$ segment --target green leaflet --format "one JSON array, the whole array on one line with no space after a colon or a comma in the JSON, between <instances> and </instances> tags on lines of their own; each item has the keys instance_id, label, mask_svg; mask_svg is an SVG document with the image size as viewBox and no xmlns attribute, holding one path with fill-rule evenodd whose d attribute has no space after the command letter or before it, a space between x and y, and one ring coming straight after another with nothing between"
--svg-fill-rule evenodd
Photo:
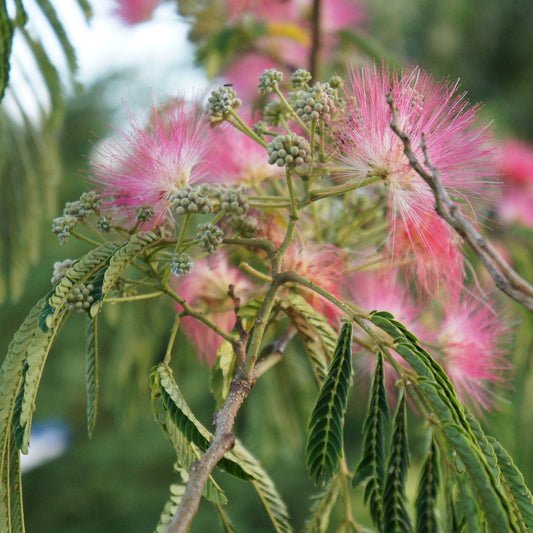
<instances>
[{"instance_id":1,"label":"green leaflet","mask_svg":"<svg viewBox=\"0 0 533 533\"><path fill-rule=\"evenodd\" d=\"M178 387L173 378L171 370L164 364L160 364L154 371L154 379L156 379L160 387L160 396L173 421L189 442L197 446L201 452L206 450L212 440L213 436L196 418L186 403ZM219 462L217 466L226 472L233 476L243 480L249 480L250 476L238 463L229 451Z\"/></svg>"},{"instance_id":2,"label":"green leaflet","mask_svg":"<svg viewBox=\"0 0 533 533\"><path fill-rule=\"evenodd\" d=\"M384 460L384 426L390 416L387 395L384 380L384 365L383 356L379 351L376 358L376 367L373 376L369 407L364 424L363 456L356 469L352 483L354 487L368 479L365 491L365 502L370 502L370 513L378 529L382 531L383 501L383 488L385 471Z\"/></svg>"},{"instance_id":3,"label":"green leaflet","mask_svg":"<svg viewBox=\"0 0 533 533\"><path fill-rule=\"evenodd\" d=\"M49 0L37 0L38 5L45 16L54 32L66 58L68 66L72 74L77 70L77 63L76 54L74 49L61 22L58 17L56 12L53 6Z\"/></svg>"},{"instance_id":4,"label":"green leaflet","mask_svg":"<svg viewBox=\"0 0 533 533\"><path fill-rule=\"evenodd\" d=\"M416 514L416 533L438 533L438 527L436 513L437 500L440 480L438 451L434 439L432 438L429 449L422 467L415 504Z\"/></svg>"},{"instance_id":5,"label":"green leaflet","mask_svg":"<svg viewBox=\"0 0 533 533\"><path fill-rule=\"evenodd\" d=\"M165 504L158 523L153 533L166 533L169 525L180 503L185 491L186 487L185 485L175 483L170 485L169 490L170 494L169 498Z\"/></svg>"},{"instance_id":6,"label":"green leaflet","mask_svg":"<svg viewBox=\"0 0 533 533\"><path fill-rule=\"evenodd\" d=\"M328 366L336 347L337 341L337 335L324 316L315 310L301 295L295 293L291 293L282 301L282 308L289 317L296 328L303 343L317 381L321 385L327 374Z\"/></svg>"},{"instance_id":7,"label":"green leaflet","mask_svg":"<svg viewBox=\"0 0 533 533\"><path fill-rule=\"evenodd\" d=\"M514 504L515 510L520 516L521 527L524 532L533 529L533 501L531 493L525 484L524 478L503 446L495 439L491 437L487 438L494 451L497 458L500 469L505 481L504 487L507 495Z\"/></svg>"},{"instance_id":8,"label":"green leaflet","mask_svg":"<svg viewBox=\"0 0 533 533\"><path fill-rule=\"evenodd\" d=\"M96 422L98 403L98 391L99 387L98 370L98 357L97 334L97 318L89 318L87 326L86 347L86 379L87 401L87 427L89 439L93 434Z\"/></svg>"},{"instance_id":9,"label":"green leaflet","mask_svg":"<svg viewBox=\"0 0 533 533\"><path fill-rule=\"evenodd\" d=\"M308 474L317 484L327 482L337 471L343 451L344 420L352 374L352 333L353 327L351 322L344 322L341 328L336 348L325 379L310 418L308 437L306 449Z\"/></svg>"},{"instance_id":10,"label":"green leaflet","mask_svg":"<svg viewBox=\"0 0 533 533\"><path fill-rule=\"evenodd\" d=\"M503 491L499 477L499 472L494 453L481 428L458 399L453 386L443 370L427 351L420 347L415 337L400 323L392 319L390 313L372 313L372 322L392 336L395 341L395 349L406 361L420 377L417 380L417 388L422 395L429 411L438 423L437 426L442 433L448 444L455 452L464 466L474 493L491 531L520 531L519 527L510 504Z\"/></svg>"},{"instance_id":11,"label":"green leaflet","mask_svg":"<svg viewBox=\"0 0 533 533\"><path fill-rule=\"evenodd\" d=\"M235 456L243 468L249 475L252 483L264 506L273 524L276 533L292 533L293 529L290 523L287 507L278 492L273 482L254 456L237 440L233 452Z\"/></svg>"},{"instance_id":12,"label":"green leaflet","mask_svg":"<svg viewBox=\"0 0 533 533\"><path fill-rule=\"evenodd\" d=\"M315 497L315 502L311 509L311 514L310 518L305 525L304 533L326 533L330 522L330 516L339 494L339 488L338 477L336 477L331 479L322 492L322 493Z\"/></svg>"},{"instance_id":13,"label":"green leaflet","mask_svg":"<svg viewBox=\"0 0 533 533\"><path fill-rule=\"evenodd\" d=\"M383 522L385 531L392 533L409 533L411 529L411 524L406 505L405 483L409 464L409 455L407 437L407 416L405 396L402 392L399 400L396 414L394 419L390 455L388 464L383 496Z\"/></svg>"},{"instance_id":14,"label":"green leaflet","mask_svg":"<svg viewBox=\"0 0 533 533\"><path fill-rule=\"evenodd\" d=\"M159 384L155 373L152 373L151 380L151 403L152 411L158 423L177 454L178 470L185 473L185 477L193 462L197 460L201 454L200 450L189 442L173 421L161 397ZM224 493L210 475L202 493L202 495L209 501L214 503L227 504L227 499Z\"/></svg>"},{"instance_id":15,"label":"green leaflet","mask_svg":"<svg viewBox=\"0 0 533 533\"><path fill-rule=\"evenodd\" d=\"M2 100L5 93L5 89L9 80L10 60L14 30L13 25L8 16L5 0L2 0L0 7L0 59L2 63L0 66L0 101Z\"/></svg>"}]
</instances>

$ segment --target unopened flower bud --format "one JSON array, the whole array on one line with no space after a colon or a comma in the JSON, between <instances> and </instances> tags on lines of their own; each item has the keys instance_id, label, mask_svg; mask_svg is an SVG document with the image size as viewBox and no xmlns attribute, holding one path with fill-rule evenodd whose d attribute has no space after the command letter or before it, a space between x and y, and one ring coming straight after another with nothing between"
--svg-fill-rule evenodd
<instances>
[{"instance_id":1,"label":"unopened flower bud","mask_svg":"<svg viewBox=\"0 0 533 533\"><path fill-rule=\"evenodd\" d=\"M67 241L70 236L71 231L77 224L79 220L76 216L66 215L61 217L57 217L52 220L52 232L56 234L61 244Z\"/></svg>"},{"instance_id":2,"label":"unopened flower bud","mask_svg":"<svg viewBox=\"0 0 533 533\"><path fill-rule=\"evenodd\" d=\"M146 203L139 206L135 209L135 214L137 221L142 223L150 221L154 215L154 209L150 204Z\"/></svg>"},{"instance_id":3,"label":"unopened flower bud","mask_svg":"<svg viewBox=\"0 0 533 533\"><path fill-rule=\"evenodd\" d=\"M305 69L297 69L291 77L291 83L294 89L306 89L309 87L308 83L312 78L311 73Z\"/></svg>"},{"instance_id":4,"label":"unopened flower bud","mask_svg":"<svg viewBox=\"0 0 533 533\"><path fill-rule=\"evenodd\" d=\"M209 253L213 253L222 243L224 233L219 227L209 223L205 223L198 226L198 230L197 237L199 240L199 245L205 249Z\"/></svg>"},{"instance_id":5,"label":"unopened flower bud","mask_svg":"<svg viewBox=\"0 0 533 533\"><path fill-rule=\"evenodd\" d=\"M111 217L107 215L100 215L97 220L96 222L96 226L98 230L103 232L104 233L108 233L111 229L112 228L111 223Z\"/></svg>"},{"instance_id":6,"label":"unopened flower bud","mask_svg":"<svg viewBox=\"0 0 533 533\"><path fill-rule=\"evenodd\" d=\"M69 311L88 311L94 302L94 297L92 294L94 290L94 286L91 284L78 283L72 290L66 299L66 306Z\"/></svg>"},{"instance_id":7,"label":"unopened flower bud","mask_svg":"<svg viewBox=\"0 0 533 533\"><path fill-rule=\"evenodd\" d=\"M81 193L79 202L80 206L83 216L87 216L91 214L98 213L101 202L101 200L97 192L93 190Z\"/></svg>"},{"instance_id":8,"label":"unopened flower bud","mask_svg":"<svg viewBox=\"0 0 533 533\"><path fill-rule=\"evenodd\" d=\"M192 258L189 254L185 253L181 253L177 254L174 254L171 259L171 264L170 268L172 273L177 276L188 274L191 270L193 266L193 262Z\"/></svg>"},{"instance_id":9,"label":"unopened flower bud","mask_svg":"<svg viewBox=\"0 0 533 533\"><path fill-rule=\"evenodd\" d=\"M181 215L188 213L210 214L213 209L213 203L206 192L208 192L207 188L201 186L195 188L190 186L186 186L171 195L170 199L176 214Z\"/></svg>"},{"instance_id":10,"label":"unopened flower bud","mask_svg":"<svg viewBox=\"0 0 533 533\"><path fill-rule=\"evenodd\" d=\"M268 69L263 72L259 78L259 82L258 86L260 94L270 94L283 78L283 74L279 71L275 69Z\"/></svg>"},{"instance_id":11,"label":"unopened flower bud","mask_svg":"<svg viewBox=\"0 0 533 533\"><path fill-rule=\"evenodd\" d=\"M230 86L222 86L212 91L207 104L208 112L214 122L219 122L223 120L228 116L232 109L237 109L242 103L240 99L238 99L235 90Z\"/></svg>"},{"instance_id":12,"label":"unopened flower bud","mask_svg":"<svg viewBox=\"0 0 533 533\"><path fill-rule=\"evenodd\" d=\"M310 154L311 150L308 141L302 137L298 136L294 133L286 135L278 135L273 141L267 145L267 151L269 155L268 163L280 166L286 166L290 168L295 168L300 167L311 160Z\"/></svg>"},{"instance_id":13,"label":"unopened flower bud","mask_svg":"<svg viewBox=\"0 0 533 533\"><path fill-rule=\"evenodd\" d=\"M72 259L66 259L64 260L55 262L53 266L53 275L51 279L51 283L55 285L55 284L59 282L68 269L71 267L74 262Z\"/></svg>"}]
</instances>

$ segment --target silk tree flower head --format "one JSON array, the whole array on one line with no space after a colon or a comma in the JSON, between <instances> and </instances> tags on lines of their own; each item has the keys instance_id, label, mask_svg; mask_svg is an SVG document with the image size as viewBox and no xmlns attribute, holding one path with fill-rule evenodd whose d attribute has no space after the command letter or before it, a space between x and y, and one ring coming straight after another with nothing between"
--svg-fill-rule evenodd
<instances>
[{"instance_id":1,"label":"silk tree flower head","mask_svg":"<svg viewBox=\"0 0 533 533\"><path fill-rule=\"evenodd\" d=\"M501 347L508 330L503 320L487 305L482 303L472 295L446 305L444 317L439 326L440 331L436 343L439 347L439 360L455 387L460 399L478 409L491 410L499 396L498 390L505 386L511 365L505 358L505 354Z\"/></svg>"},{"instance_id":2,"label":"silk tree flower head","mask_svg":"<svg viewBox=\"0 0 533 533\"><path fill-rule=\"evenodd\" d=\"M479 107L469 107L464 94L457 92L457 84L451 84L446 81L436 82L418 68L407 69L402 75L395 71L368 64L353 72L346 90L348 104L346 121L337 130L339 154L337 163L345 168L339 173L343 178L361 182L374 179L385 183L388 188L388 218L390 229L390 239L384 251L394 258L412 256L411 273L421 275L419 287L426 291L432 291L435 280L444 285L457 285L461 283L458 253L454 251L456 244L453 233L442 224L438 224L433 214L435 201L429 187L411 168L403 152L402 142L390 128L392 118L386 95L390 90L397 107L399 127L409 135L414 153L421 162L425 159L420 142L424 133L431 163L438 169L442 183L455 200L463 203L472 218L470 207L473 202L487 198L491 190L489 186L496 165L496 154L489 128L479 122ZM436 228L438 234L430 237Z\"/></svg>"},{"instance_id":3,"label":"silk tree flower head","mask_svg":"<svg viewBox=\"0 0 533 533\"><path fill-rule=\"evenodd\" d=\"M228 294L229 286L233 284L235 295L244 300L253 288L252 284L242 273L239 269L230 265L227 255L222 249L207 259L201 259L194 262L192 269L188 274L175 279L175 290L194 309L201 312L223 330L229 332L233 329L236 319L233 303ZM182 320L181 325L185 333L191 341L199 359L212 366L216 359L218 349L223 341L222 337L207 326L193 317L185 316ZM182 311L181 306L177 305L177 310Z\"/></svg>"},{"instance_id":4,"label":"silk tree flower head","mask_svg":"<svg viewBox=\"0 0 533 533\"><path fill-rule=\"evenodd\" d=\"M206 157L216 171L219 182L241 184L251 187L269 178L278 178L284 176L284 172L277 166L268 163L268 156L265 148L252 139L229 124L223 123L215 129L212 147ZM252 113L241 108L238 112L240 116L249 126L253 126Z\"/></svg>"},{"instance_id":5,"label":"silk tree flower head","mask_svg":"<svg viewBox=\"0 0 533 533\"><path fill-rule=\"evenodd\" d=\"M499 218L505 223L511 224L518 223L533 228L533 147L517 140L510 140L503 144L503 154L501 172L504 182L503 195L498 205Z\"/></svg>"},{"instance_id":6,"label":"silk tree flower head","mask_svg":"<svg viewBox=\"0 0 533 533\"><path fill-rule=\"evenodd\" d=\"M300 242L295 242L288 249L282 261L282 270L287 271L293 271L317 285L334 296L339 297L345 271L344 252L332 245L312 244ZM312 290L299 285L299 289L304 297L315 309L326 317L330 322L334 322L340 313L336 306Z\"/></svg>"},{"instance_id":7,"label":"silk tree flower head","mask_svg":"<svg viewBox=\"0 0 533 533\"><path fill-rule=\"evenodd\" d=\"M116 3L114 12L122 21L129 25L134 25L149 20L157 6L161 3L161 0L116 0Z\"/></svg>"},{"instance_id":8,"label":"silk tree flower head","mask_svg":"<svg viewBox=\"0 0 533 533\"><path fill-rule=\"evenodd\" d=\"M162 106L153 105L147 125L143 125L137 117L130 116L129 129L115 129L116 137L98 147L91 163L92 177L100 186L105 208L127 220L133 225L140 210L147 208L153 215L141 225L145 230L162 225L171 206L171 195L183 187L214 180L205 159L212 135L207 117L198 102L188 102L182 98L177 98Z\"/></svg>"}]
</instances>

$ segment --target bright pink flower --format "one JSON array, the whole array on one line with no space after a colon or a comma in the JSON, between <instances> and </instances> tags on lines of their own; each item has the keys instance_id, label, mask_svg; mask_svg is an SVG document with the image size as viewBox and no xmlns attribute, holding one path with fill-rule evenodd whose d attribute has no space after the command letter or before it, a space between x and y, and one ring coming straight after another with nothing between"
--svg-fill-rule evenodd
<instances>
[{"instance_id":1,"label":"bright pink flower","mask_svg":"<svg viewBox=\"0 0 533 533\"><path fill-rule=\"evenodd\" d=\"M182 99L176 99L161 107L154 106L147 126L142 125L135 117L130 117L130 128L126 130L116 129L116 138L96 149L96 156L91 163L93 179L101 184L102 194L107 206L133 223L135 219L135 209L147 203L154 211L154 216L144 228L155 227L162 223L171 205L170 196L179 189L187 185L212 180L213 176L208 173L209 169L204 159L209 147L212 132L205 114L197 103L189 103Z\"/></svg>"},{"instance_id":2,"label":"bright pink flower","mask_svg":"<svg viewBox=\"0 0 533 533\"><path fill-rule=\"evenodd\" d=\"M533 191L521 191L517 186L505 191L498 207L500 219L506 224L517 223L533 228Z\"/></svg>"},{"instance_id":3,"label":"bright pink flower","mask_svg":"<svg viewBox=\"0 0 533 533\"><path fill-rule=\"evenodd\" d=\"M380 70L374 65L367 65L352 73L350 85L346 89L349 106L346 122L339 132L339 160L346 170L342 173L347 179L362 181L369 178L380 178L389 188L389 204L388 215L391 231L390 243L386 251L397 257L396 241L400 240L407 248L399 255L419 258L415 270L419 275L426 269L423 280L435 279L456 285L461 283L457 265L457 254L449 252L457 241L441 223L436 238L431 238L431 233L438 224L433 216L434 200L429 187L411 168L404 154L401 141L390 128L391 113L385 97L390 89L399 111L399 125L410 136L414 153L422 162L421 137L425 132L429 156L432 163L439 171L442 182L452 196L469 206L472 201L485 197L491 191L487 186L495 169L494 152L490 133L486 126L478 124L478 107L469 107L464 95L457 92L457 86L444 82L436 82L418 68L407 70L401 77L397 71L389 72L386 67ZM428 257L439 261L425 261ZM402 231L406 237L398 236Z\"/></svg>"},{"instance_id":4,"label":"bright pink flower","mask_svg":"<svg viewBox=\"0 0 533 533\"><path fill-rule=\"evenodd\" d=\"M249 186L255 185L268 178L284 176L284 172L278 166L269 164L265 148L229 124L221 124L215 131L212 147L207 156L216 172L220 182L242 184ZM250 126L254 123L250 119L251 113L240 108L239 115Z\"/></svg>"},{"instance_id":5,"label":"bright pink flower","mask_svg":"<svg viewBox=\"0 0 533 533\"><path fill-rule=\"evenodd\" d=\"M230 265L227 256L224 251L220 250L214 255L209 258L196 261L190 273L176 280L176 291L183 298L196 310L203 312L215 324L225 331L230 332L235 324L235 314L232 302L228 295L229 285L233 285L235 295L240 298L244 298L252 288L251 282L244 276L240 270ZM217 351L223 340L218 334L204 324L192 317L184 316L181 323L183 330L195 347L198 358L212 366L217 356ZM179 304L177 309L181 311Z\"/></svg>"},{"instance_id":6,"label":"bright pink flower","mask_svg":"<svg viewBox=\"0 0 533 533\"><path fill-rule=\"evenodd\" d=\"M517 140L510 140L503 144L503 153L501 169L505 182L511 185L515 185L521 188L526 187L533 191L533 146L527 144Z\"/></svg>"},{"instance_id":7,"label":"bright pink flower","mask_svg":"<svg viewBox=\"0 0 533 533\"><path fill-rule=\"evenodd\" d=\"M498 388L505 385L506 375L510 369L510 364L504 357L504 352L501 348L502 339L507 330L501 318L491 308L471 296L446 306L444 319L440 322L437 342L440 347L440 361L454 385L461 400L470 403L473 407L489 410L493 407L498 397Z\"/></svg>"},{"instance_id":8,"label":"bright pink flower","mask_svg":"<svg viewBox=\"0 0 533 533\"><path fill-rule=\"evenodd\" d=\"M344 264L343 251L331 245L312 245L298 242L291 245L283 258L282 269L289 271L294 271L338 298L345 269ZM306 288L301 288L303 295L314 308L333 322L340 312L336 306L316 293Z\"/></svg>"},{"instance_id":9,"label":"bright pink flower","mask_svg":"<svg viewBox=\"0 0 533 533\"><path fill-rule=\"evenodd\" d=\"M115 0L116 4L115 13L121 20L127 24L132 25L147 21L151 18L153 12L161 2L161 0Z\"/></svg>"}]
</instances>

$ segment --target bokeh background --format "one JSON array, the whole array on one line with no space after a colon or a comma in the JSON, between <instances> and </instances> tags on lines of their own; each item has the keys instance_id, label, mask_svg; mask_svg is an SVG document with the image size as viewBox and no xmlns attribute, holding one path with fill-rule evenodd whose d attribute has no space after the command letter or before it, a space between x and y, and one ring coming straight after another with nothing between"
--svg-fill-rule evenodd
<instances>
[{"instance_id":1,"label":"bokeh background","mask_svg":"<svg viewBox=\"0 0 533 533\"><path fill-rule=\"evenodd\" d=\"M3 199L0 204L1 257L0 358L34 302L49 290L53 262L81 254L83 246L73 240L61 247L49 229L49 221L60 214L65 201L73 200L89 187L86 168L93 144L111 133L110 125L123 122L131 112L141 112L155 98L181 93L204 93L213 83L195 62L195 46L187 40L189 26L172 1L161 4L147 22L127 26L116 16L112 0L90 0L94 15L88 23L75 0L55 0L56 10L78 55L78 71L73 77L46 21L39 19L39 10L27 1L31 33L42 41L58 69L58 81L64 96L59 112L49 113L51 99L39 78L32 78L31 56L21 39L15 41L13 78L0 114L0 183ZM45 427L57 427L67 447L59 456L24 472L23 481L28 531L45 533L144 532L153 530L168 494L168 486L177 479L172 469L174 453L149 412L149 368L161 359L173 315L166 304L148 306L141 304L107 306L100 333L101 399L96 431L91 441L87 437L85 413L85 364L81 330L85 323L79 316L72 316L52 349L39 393L35 420ZM422 0L360 0L365 17L352 44L355 61L382 56L399 65L418 64L437 78L459 79L471 102L483 102L483 115L490 120L502 144L510 138L533 144L533 5L530 0L449 0L445 2ZM301 528L315 490L307 478L303 457L305 425L316 393L304 360L297 357L285 360L255 388L237 421L237 432L252 451L258 454L288 503L296 530ZM530 487L533 483L533 315L501 299L514 329L507 342L515 373L495 412L484 415L484 425L508 448ZM197 361L186 339L179 337L173 368L188 403L207 426L215 405L207 393L209 372ZM230 500L228 511L238 531L271 531L259 501L245 483L220 475L220 480ZM533 232L526 224L507 225L500 221L486 228L526 279L533 280ZM363 392L351 402L347 416L348 462L353 465L359 456L359 443L366 399ZM218 517L209 506L202 506L192 532L219 531ZM417 438L417 420L413 417L413 462L424 442Z\"/></svg>"}]
</instances>

